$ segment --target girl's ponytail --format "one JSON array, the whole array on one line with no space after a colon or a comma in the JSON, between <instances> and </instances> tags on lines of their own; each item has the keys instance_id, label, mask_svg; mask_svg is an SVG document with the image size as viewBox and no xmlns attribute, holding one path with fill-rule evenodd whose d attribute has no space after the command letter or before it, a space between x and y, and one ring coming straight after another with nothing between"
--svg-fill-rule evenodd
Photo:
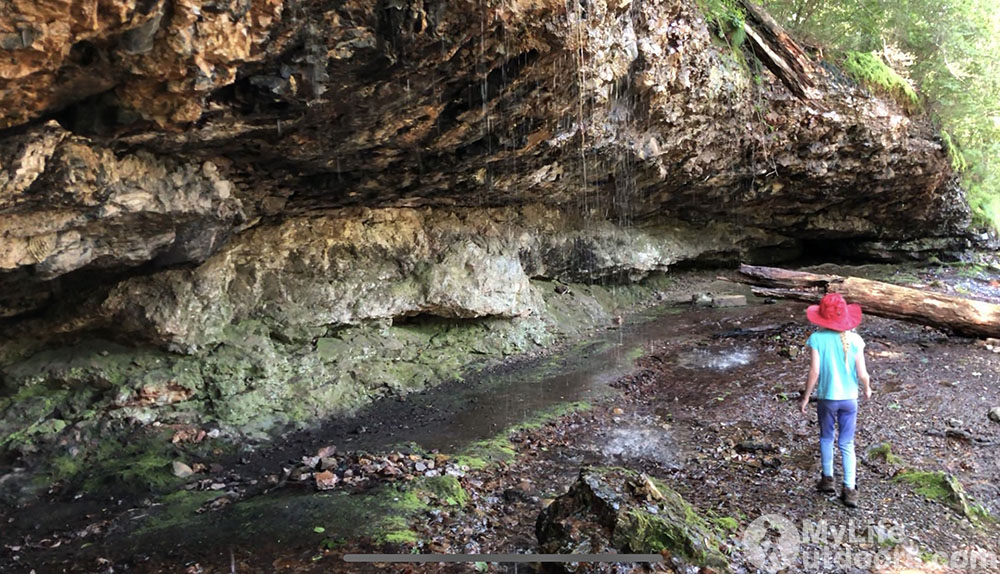
<instances>
[{"instance_id":1,"label":"girl's ponytail","mask_svg":"<svg viewBox=\"0 0 1000 574\"><path fill-rule=\"evenodd\" d=\"M850 359L849 352L850 346L848 338L848 333L845 331L841 331L840 336L843 347L845 358L845 366L850 373Z\"/></svg>"}]
</instances>

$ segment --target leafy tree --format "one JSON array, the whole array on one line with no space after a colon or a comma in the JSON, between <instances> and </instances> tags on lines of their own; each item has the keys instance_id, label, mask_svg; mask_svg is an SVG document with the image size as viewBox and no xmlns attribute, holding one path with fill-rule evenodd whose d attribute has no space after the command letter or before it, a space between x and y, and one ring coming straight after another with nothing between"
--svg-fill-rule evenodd
<instances>
[{"instance_id":1,"label":"leafy tree","mask_svg":"<svg viewBox=\"0 0 1000 574\"><path fill-rule=\"evenodd\" d=\"M937 118L942 129L942 138L956 169L961 173L976 224L1000 230L1000 4L993 0L763 0L765 8L779 21L822 50L825 58L837 60L851 75L876 89L881 89L910 104L918 102L911 86L915 86L921 95L920 103Z\"/></svg>"}]
</instances>

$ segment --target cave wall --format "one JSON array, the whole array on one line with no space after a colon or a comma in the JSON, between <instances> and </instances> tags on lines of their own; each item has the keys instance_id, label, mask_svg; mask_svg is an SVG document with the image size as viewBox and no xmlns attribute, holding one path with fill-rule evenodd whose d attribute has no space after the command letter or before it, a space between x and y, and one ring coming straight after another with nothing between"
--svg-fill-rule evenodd
<instances>
[{"instance_id":1,"label":"cave wall","mask_svg":"<svg viewBox=\"0 0 1000 574\"><path fill-rule=\"evenodd\" d=\"M911 242L960 243L969 214L932 121L846 79L833 65L802 56L807 92L760 64L767 55L751 43L734 49L716 36L693 0L483 1L357 0L15 0L0 7L0 365L7 426L22 434L54 419L72 425L94 410L148 422L158 417L212 417L237 425L271 416L234 405L280 403L311 392L310 417L345 412L382 394L370 389L422 387L370 374L340 378L334 365L351 355L340 342L325 367L308 357L323 340L380 326L376 355L384 359L401 343L382 329L417 318L440 317L476 339L484 322L525 344L492 346L500 353L548 344L554 333L600 324L623 303L605 299L574 320L538 282L625 282L663 273L678 262L745 258L764 253L792 253L805 241L848 241L906 252ZM132 355L141 369L102 359ZM65 400L42 400L55 388L66 390Z\"/></svg>"}]
</instances>

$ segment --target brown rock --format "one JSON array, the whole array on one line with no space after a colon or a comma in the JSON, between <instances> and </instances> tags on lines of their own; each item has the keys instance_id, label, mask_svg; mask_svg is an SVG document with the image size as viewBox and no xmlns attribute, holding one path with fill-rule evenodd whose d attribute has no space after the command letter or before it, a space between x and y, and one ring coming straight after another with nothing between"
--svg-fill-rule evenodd
<instances>
[{"instance_id":1,"label":"brown rock","mask_svg":"<svg viewBox=\"0 0 1000 574\"><path fill-rule=\"evenodd\" d=\"M334 488L339 481L338 476L329 471L323 471L315 474L316 485L319 490L328 490Z\"/></svg>"}]
</instances>

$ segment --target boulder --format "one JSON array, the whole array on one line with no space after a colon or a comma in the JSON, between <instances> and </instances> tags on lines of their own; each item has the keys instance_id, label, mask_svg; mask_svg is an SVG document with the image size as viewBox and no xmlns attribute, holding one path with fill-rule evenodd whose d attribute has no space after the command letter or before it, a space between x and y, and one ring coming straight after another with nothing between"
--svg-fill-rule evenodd
<instances>
[{"instance_id":1,"label":"boulder","mask_svg":"<svg viewBox=\"0 0 1000 574\"><path fill-rule=\"evenodd\" d=\"M612 553L661 554L676 566L686 565L702 567L707 572L730 572L729 562L720 549L720 540L701 516L680 494L659 481L623 468L584 467L570 489L542 511L536 523L536 533L542 553L571 554ZM580 572L583 564L564 564L557 567L567 572Z\"/></svg>"}]
</instances>

